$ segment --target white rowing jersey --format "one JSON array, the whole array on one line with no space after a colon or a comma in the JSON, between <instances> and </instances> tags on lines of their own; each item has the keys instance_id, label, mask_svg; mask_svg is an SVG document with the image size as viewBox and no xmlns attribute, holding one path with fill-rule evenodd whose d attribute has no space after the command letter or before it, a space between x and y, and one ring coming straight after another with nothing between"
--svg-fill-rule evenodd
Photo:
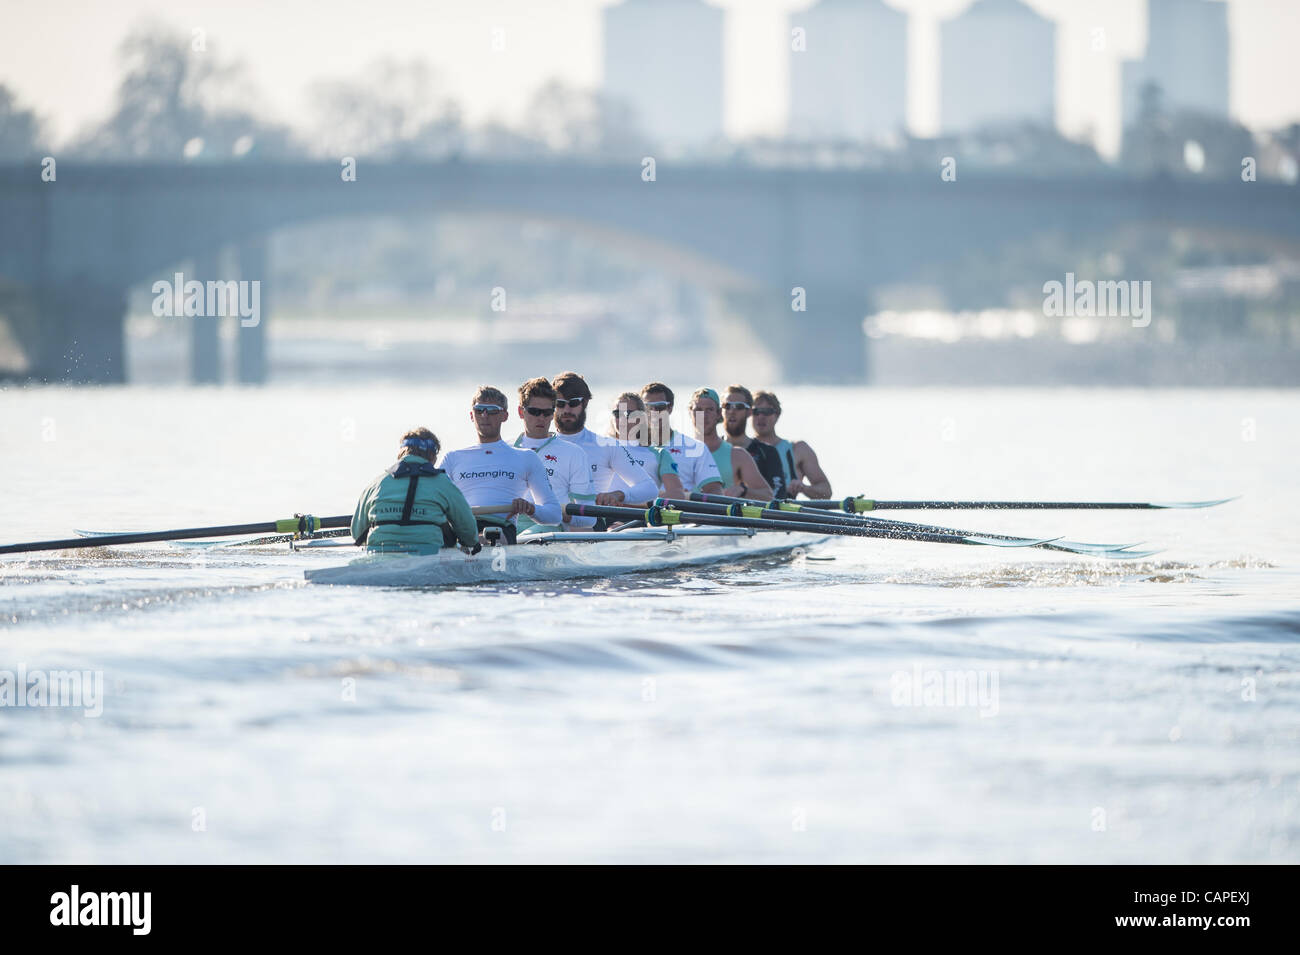
<instances>
[{"instance_id":1,"label":"white rowing jersey","mask_svg":"<svg viewBox=\"0 0 1300 955\"><path fill-rule=\"evenodd\" d=\"M553 491L561 504L594 500L591 479L591 470L586 453L579 445L561 440L554 433L542 438L531 438L522 433L513 443L514 447L532 451L540 459L547 474ZM588 528L594 526L596 518L574 516L566 521L571 528ZM525 523L521 516L520 525ZM538 523L537 528L544 526Z\"/></svg>"},{"instance_id":2,"label":"white rowing jersey","mask_svg":"<svg viewBox=\"0 0 1300 955\"><path fill-rule=\"evenodd\" d=\"M441 465L454 484L459 488L472 507L510 504L515 498L531 499L535 506L534 520L540 523L559 524L562 518L562 509L540 458L534 452L513 448L502 440L451 451L444 456Z\"/></svg>"},{"instance_id":3,"label":"white rowing jersey","mask_svg":"<svg viewBox=\"0 0 1300 955\"><path fill-rule=\"evenodd\" d=\"M585 428L573 435L561 434L560 437L580 446L587 455L592 472L592 485L598 494L614 490L622 490L628 503L639 503L652 500L658 496L658 483L654 476L634 461L624 446L616 439L597 435Z\"/></svg>"},{"instance_id":4,"label":"white rowing jersey","mask_svg":"<svg viewBox=\"0 0 1300 955\"><path fill-rule=\"evenodd\" d=\"M664 448L671 456L678 469L678 475L687 494L712 482L720 482L724 488L728 485L722 478L715 459L708 446L698 439L674 431L670 437L670 442Z\"/></svg>"},{"instance_id":5,"label":"white rowing jersey","mask_svg":"<svg viewBox=\"0 0 1300 955\"><path fill-rule=\"evenodd\" d=\"M661 492L662 490L662 477L666 474L678 474L678 468L672 456L665 449L641 445L634 442L625 442L624 446L632 459L655 478Z\"/></svg>"}]
</instances>

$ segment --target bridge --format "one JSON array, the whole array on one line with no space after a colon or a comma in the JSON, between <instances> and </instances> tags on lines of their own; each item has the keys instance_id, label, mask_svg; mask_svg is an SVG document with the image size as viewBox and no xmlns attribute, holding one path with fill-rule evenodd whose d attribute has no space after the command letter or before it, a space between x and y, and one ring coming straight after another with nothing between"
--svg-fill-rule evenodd
<instances>
[{"instance_id":1,"label":"bridge","mask_svg":"<svg viewBox=\"0 0 1300 955\"><path fill-rule=\"evenodd\" d=\"M1300 189L1277 183L1129 178L1113 175L1043 178L959 171L955 182L930 174L659 163L654 181L643 180L641 163L452 160L408 163L358 162L356 181L344 181L339 163L234 161L211 164L58 164L56 180L45 182L38 163L0 166L0 312L8 314L37 380L123 382L125 301L128 288L189 260L198 264L186 279L258 279L266 274L266 237L277 229L327 218L450 212L491 214L554 222L636 252L672 273L719 293L784 362L785 378L795 381L862 381L866 370L861 320L870 310L873 288L909 278L923 267L954 263L973 248L988 250L1054 230L1096 235L1137 223L1248 233L1290 242L1300 239ZM239 329L239 378L259 383L265 376L265 336L274 290L263 286L261 323ZM211 382L218 376L217 321L194 319L191 378ZM220 252L238 249L238 276L219 274ZM792 309L795 288L802 289L806 311Z\"/></svg>"}]
</instances>

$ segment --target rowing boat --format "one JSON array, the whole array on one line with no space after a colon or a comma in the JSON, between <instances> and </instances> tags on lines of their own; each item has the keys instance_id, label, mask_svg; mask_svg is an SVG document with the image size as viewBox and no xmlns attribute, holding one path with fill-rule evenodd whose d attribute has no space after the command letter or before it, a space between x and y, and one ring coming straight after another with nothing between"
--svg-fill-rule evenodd
<instances>
[{"instance_id":1,"label":"rowing boat","mask_svg":"<svg viewBox=\"0 0 1300 955\"><path fill-rule=\"evenodd\" d=\"M1134 550L1135 544L1086 543L1057 537L1033 538L819 510L807 504L782 501L759 505L744 499L692 494L690 500L657 499L648 509L574 502L564 506L568 516L600 518L626 529L609 532L550 532L523 537L517 544L492 546L472 555L451 547L432 555L372 554L344 565L305 571L307 581L318 584L417 587L596 577L787 554L836 536L1000 548L1040 548L1107 560L1134 560L1152 555L1154 550ZM142 532L79 531L76 537L0 545L0 555L160 542L201 541L208 547L212 538L247 538L234 545L263 545L288 539L294 549L347 544L336 538L319 539L331 531L346 532L353 520L349 514L321 517L298 513L290 519ZM921 505L923 509L1025 508L1082 509L1181 509L1211 507L1226 500L1181 503L1121 502L1112 503L975 501L869 502L876 506ZM475 509L486 514L511 511L507 504ZM852 498L842 509L855 510Z\"/></svg>"},{"instance_id":2,"label":"rowing boat","mask_svg":"<svg viewBox=\"0 0 1300 955\"><path fill-rule=\"evenodd\" d=\"M599 577L688 566L720 563L763 556L784 556L827 539L793 532L714 527L654 527L611 532L555 532L522 537L516 545L489 547L472 556L454 548L431 555L371 554L344 565L305 571L305 579L314 584L366 586L421 587Z\"/></svg>"}]
</instances>

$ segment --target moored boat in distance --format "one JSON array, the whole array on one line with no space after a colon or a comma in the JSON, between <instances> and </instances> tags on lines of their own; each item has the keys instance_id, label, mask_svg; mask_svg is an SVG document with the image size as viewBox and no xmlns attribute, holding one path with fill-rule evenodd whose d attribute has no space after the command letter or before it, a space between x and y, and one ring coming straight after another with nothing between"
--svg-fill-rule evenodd
<instances>
[{"instance_id":1,"label":"moored boat in distance","mask_svg":"<svg viewBox=\"0 0 1300 955\"><path fill-rule=\"evenodd\" d=\"M370 554L344 565L304 571L305 579L314 584L361 586L424 587L598 577L719 563L756 557L781 557L828 539L795 532L716 527L649 527L612 532L555 532L522 537L517 545L488 547L471 556L458 549L446 549L432 555Z\"/></svg>"}]
</instances>

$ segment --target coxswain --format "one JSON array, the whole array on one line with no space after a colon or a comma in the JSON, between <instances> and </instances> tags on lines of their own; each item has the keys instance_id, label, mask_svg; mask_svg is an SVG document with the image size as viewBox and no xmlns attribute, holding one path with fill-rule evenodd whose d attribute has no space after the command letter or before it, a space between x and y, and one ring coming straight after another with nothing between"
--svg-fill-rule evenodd
<instances>
[{"instance_id":1,"label":"coxswain","mask_svg":"<svg viewBox=\"0 0 1300 955\"><path fill-rule=\"evenodd\" d=\"M366 545L368 552L433 554L445 547L454 547L458 543L467 550L478 550L476 521L466 498L444 471L433 467L440 447L437 437L426 427L407 431L400 440L397 462L374 481L360 496L351 524L351 533L357 545Z\"/></svg>"}]
</instances>

